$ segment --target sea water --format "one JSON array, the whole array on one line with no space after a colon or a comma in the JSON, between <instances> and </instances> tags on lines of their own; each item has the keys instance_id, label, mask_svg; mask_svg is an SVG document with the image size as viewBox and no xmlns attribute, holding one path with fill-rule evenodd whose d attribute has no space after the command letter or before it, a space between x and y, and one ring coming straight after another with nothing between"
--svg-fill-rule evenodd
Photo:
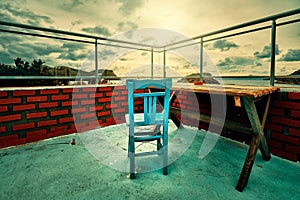
<instances>
[{"instance_id":1,"label":"sea water","mask_svg":"<svg viewBox=\"0 0 300 200\"><path fill-rule=\"evenodd\" d=\"M247 78L243 77L239 78L239 77L232 78L228 78L224 77L226 78L218 79L222 81L224 85L244 85L263 86L270 86L270 81L260 77L256 77L250 78L252 77ZM281 89L281 91L293 91L300 92L300 85L292 84L279 84L275 82L275 86L280 87Z\"/></svg>"}]
</instances>

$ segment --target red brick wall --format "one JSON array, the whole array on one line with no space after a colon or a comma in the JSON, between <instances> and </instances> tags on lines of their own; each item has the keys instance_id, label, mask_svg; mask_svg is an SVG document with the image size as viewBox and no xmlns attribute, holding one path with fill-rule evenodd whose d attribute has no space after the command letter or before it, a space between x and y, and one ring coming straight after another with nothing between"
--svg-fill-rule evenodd
<instances>
[{"instance_id":1,"label":"red brick wall","mask_svg":"<svg viewBox=\"0 0 300 200\"><path fill-rule=\"evenodd\" d=\"M124 123L124 115L127 111L127 91L125 86L110 86L88 87L59 87L32 89L27 88L18 90L7 89L0 91L0 148L31 142L61 135L84 131L120 123ZM291 92L287 93L282 92L275 96L272 101L265 128L266 137L272 153L284 158L295 161L300 161L300 93ZM209 95L201 94L202 95L182 91L178 95L172 106L205 114L210 114L211 110L211 101ZM235 107L233 98L227 96L227 119L245 123L249 123L247 116L243 108ZM251 136L243 133L238 133L235 131L223 129L222 135L239 141L249 143ZM178 118L185 124L196 126L200 129L208 129L209 124L198 121L194 119L177 115ZM259 111L263 107L264 101L257 105ZM138 106L137 109L142 109L142 106ZM194 105L198 102L198 106Z\"/></svg>"},{"instance_id":2,"label":"red brick wall","mask_svg":"<svg viewBox=\"0 0 300 200\"><path fill-rule=\"evenodd\" d=\"M277 155L288 159L294 161L300 161L300 93L292 92L287 93L281 93L276 96L273 101L269 112L268 119L266 126L266 130L267 138L270 149L272 153Z\"/></svg>"},{"instance_id":3,"label":"red brick wall","mask_svg":"<svg viewBox=\"0 0 300 200\"><path fill-rule=\"evenodd\" d=\"M61 135L90 130L102 126L106 126L118 123L124 123L124 114L127 109L127 91L124 86L104 87L78 87L70 88L62 87L60 88L56 87L45 89L30 89L26 88L21 90L16 90L9 89L0 91L0 148L31 142Z\"/></svg>"}]
</instances>

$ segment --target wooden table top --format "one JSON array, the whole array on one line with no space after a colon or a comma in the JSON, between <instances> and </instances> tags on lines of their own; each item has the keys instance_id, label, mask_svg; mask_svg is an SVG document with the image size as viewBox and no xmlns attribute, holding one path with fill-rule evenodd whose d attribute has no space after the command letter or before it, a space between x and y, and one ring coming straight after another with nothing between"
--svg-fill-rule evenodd
<instances>
[{"instance_id":1,"label":"wooden table top","mask_svg":"<svg viewBox=\"0 0 300 200\"><path fill-rule=\"evenodd\" d=\"M214 94L224 94L232 96L245 96L255 98L262 97L262 96L271 94L280 91L280 87L264 86L254 86L234 85L221 85L213 84L195 85L191 83L173 83L172 90L179 90L193 92L199 93Z\"/></svg>"}]
</instances>

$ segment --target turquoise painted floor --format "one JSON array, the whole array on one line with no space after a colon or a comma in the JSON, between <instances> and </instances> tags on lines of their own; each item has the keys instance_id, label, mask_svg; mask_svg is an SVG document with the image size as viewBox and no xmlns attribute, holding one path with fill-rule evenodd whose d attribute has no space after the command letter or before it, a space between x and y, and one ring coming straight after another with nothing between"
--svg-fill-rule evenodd
<instances>
[{"instance_id":1,"label":"turquoise painted floor","mask_svg":"<svg viewBox=\"0 0 300 200\"><path fill-rule=\"evenodd\" d=\"M159 155L148 161L146 157L138 158L137 163L140 172L135 180L129 180L127 169L129 164L126 151L127 141L126 128L123 124L72 135L50 139L26 145L0 150L0 200L27 199L122 199L226 199L290 199L300 199L299 189L300 185L300 164L291 162L274 156L267 162L262 159L259 151L247 186L242 193L234 190L247 152L247 146L221 137L211 136L204 131L196 131L188 127L177 130L171 127L170 134L169 156L172 163L168 167L170 175L164 176L161 169L156 168L159 161ZM145 147L140 146L139 149L150 148L152 146ZM75 145L70 144L75 139ZM202 146L206 143L208 147Z\"/></svg>"}]
</instances>

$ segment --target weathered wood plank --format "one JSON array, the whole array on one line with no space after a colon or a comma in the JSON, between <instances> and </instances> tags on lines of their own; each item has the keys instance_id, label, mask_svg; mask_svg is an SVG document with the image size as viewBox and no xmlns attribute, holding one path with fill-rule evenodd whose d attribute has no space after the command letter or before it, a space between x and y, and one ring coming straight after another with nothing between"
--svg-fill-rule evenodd
<instances>
[{"instance_id":1,"label":"weathered wood plank","mask_svg":"<svg viewBox=\"0 0 300 200\"><path fill-rule=\"evenodd\" d=\"M242 102L245 107L246 111L252 127L254 134L259 134L261 137L263 141L262 140L261 146L263 157L270 157L270 154L269 149L266 142L265 143L265 139L262 125L259 118L253 98L243 97L241 98ZM262 122L264 125L264 118ZM266 109L265 111L267 112ZM267 107L266 108L267 110Z\"/></svg>"},{"instance_id":2,"label":"weathered wood plank","mask_svg":"<svg viewBox=\"0 0 300 200\"><path fill-rule=\"evenodd\" d=\"M172 89L173 90L180 90L194 92L198 93L215 94L220 94L232 96L246 96L254 98L257 98L266 95L274 93L280 90L280 88L278 87L257 86L251 86L231 85L215 85L211 84L201 85L195 85L187 83L174 83Z\"/></svg>"},{"instance_id":3,"label":"weathered wood plank","mask_svg":"<svg viewBox=\"0 0 300 200\"><path fill-rule=\"evenodd\" d=\"M170 113L178 114L184 116L190 117L191 118L196 119L205 123L210 123L216 125L224 124L223 123L223 119L217 118L219 117L214 117L212 121L211 116L205 114L193 112L191 111L181 110L180 108L170 107ZM229 129L231 130L235 130L244 133L249 134L253 134L252 128L247 124L239 122L232 121L227 119L225 119L224 127ZM178 120L177 117L176 120Z\"/></svg>"}]
</instances>

